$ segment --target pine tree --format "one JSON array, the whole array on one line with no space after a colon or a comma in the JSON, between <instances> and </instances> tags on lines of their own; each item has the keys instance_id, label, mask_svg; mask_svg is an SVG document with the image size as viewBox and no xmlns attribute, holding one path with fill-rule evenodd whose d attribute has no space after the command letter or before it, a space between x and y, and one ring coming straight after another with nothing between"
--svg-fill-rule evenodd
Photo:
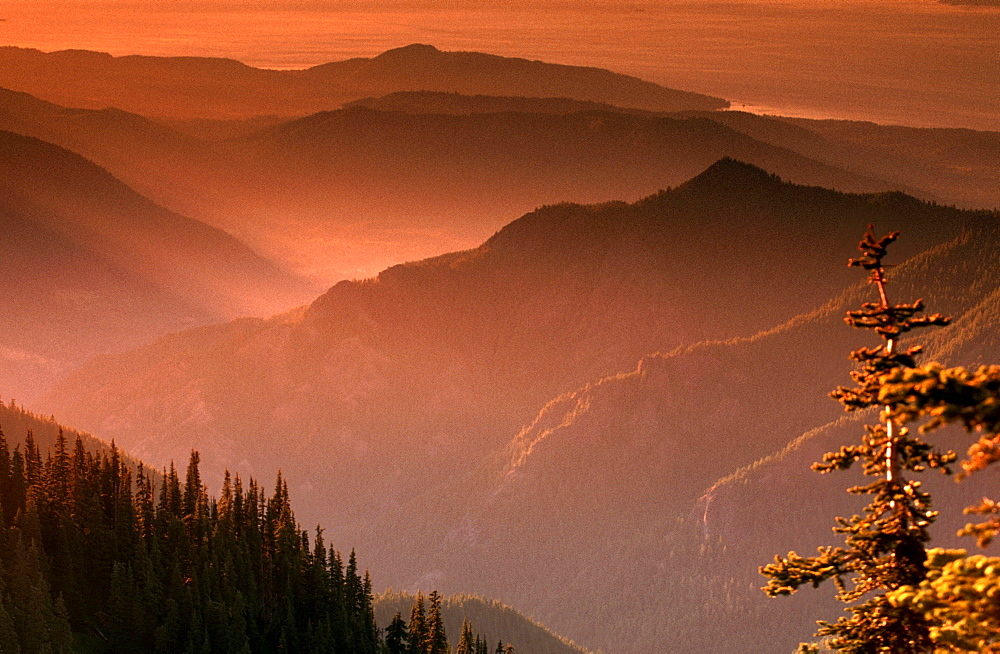
<instances>
[{"instance_id":1,"label":"pine tree","mask_svg":"<svg viewBox=\"0 0 1000 654\"><path fill-rule=\"evenodd\" d=\"M475 654L476 650L476 644L471 626L467 619L463 619L462 628L460 639L455 650L455 654Z\"/></svg>"},{"instance_id":2,"label":"pine tree","mask_svg":"<svg viewBox=\"0 0 1000 654\"><path fill-rule=\"evenodd\" d=\"M851 374L857 385L853 388L840 387L831 394L850 411L881 407L880 423L866 426L861 445L849 445L825 455L823 462L812 466L821 473L848 469L860 461L865 474L879 478L872 483L848 489L852 493L872 496L863 514L837 520L835 531L846 535L846 547L820 547L818 556L805 558L793 552L760 569L770 580L764 591L773 596L790 594L806 583L815 586L831 578L836 582L839 600L853 605L846 610L851 614L834 624L821 621L817 635L830 637L827 643L833 649L849 652L932 652L929 623L921 611L888 602L885 593L905 586L919 584L926 576L928 525L936 518L928 494L920 490L920 482L907 480L903 473L935 468L947 473L955 453L939 453L904 426L917 417L907 410L906 402L893 394L893 381L914 372L921 347L900 348L898 338L915 328L948 324L948 319L938 314L922 317L923 303L891 304L887 298L885 269L882 260L898 232L877 239L870 229L858 246L863 256L849 263L867 270L878 292L879 301L864 303L860 310L848 312L846 322L852 326L874 330L884 341L879 347L858 349L850 355L861 367Z\"/></svg>"},{"instance_id":3,"label":"pine tree","mask_svg":"<svg viewBox=\"0 0 1000 654\"><path fill-rule=\"evenodd\" d=\"M415 599L412 605L410 618L408 626L409 638L409 654L425 654L428 648L429 636L428 626L425 614L425 606L423 593L418 591Z\"/></svg>"},{"instance_id":4,"label":"pine tree","mask_svg":"<svg viewBox=\"0 0 1000 654\"><path fill-rule=\"evenodd\" d=\"M408 632L406 624L403 620L400 613L397 612L386 629L385 638L386 654L406 654L408 651Z\"/></svg>"},{"instance_id":5,"label":"pine tree","mask_svg":"<svg viewBox=\"0 0 1000 654\"><path fill-rule=\"evenodd\" d=\"M428 594L429 605L427 615L427 633L429 646L427 650L427 654L448 654L450 650L445 630L441 608L441 598L439 593L435 589Z\"/></svg>"}]
</instances>

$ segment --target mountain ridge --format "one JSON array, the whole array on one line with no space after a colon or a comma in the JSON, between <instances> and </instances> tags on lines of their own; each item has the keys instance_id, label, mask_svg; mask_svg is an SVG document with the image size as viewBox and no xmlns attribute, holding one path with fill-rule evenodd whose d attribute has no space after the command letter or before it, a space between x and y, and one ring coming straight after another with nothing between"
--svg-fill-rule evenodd
<instances>
[{"instance_id":1,"label":"mountain ridge","mask_svg":"<svg viewBox=\"0 0 1000 654\"><path fill-rule=\"evenodd\" d=\"M3 393L32 401L56 376L102 352L121 352L167 332L260 310L265 311L297 302L310 288L219 229L169 211L148 200L93 163L61 147L30 137L0 130L0 221L6 226L0 266L6 278L20 280L0 291L7 309L0 321L0 368L4 373ZM246 296L249 287L257 293Z\"/></svg>"},{"instance_id":2,"label":"mountain ridge","mask_svg":"<svg viewBox=\"0 0 1000 654\"><path fill-rule=\"evenodd\" d=\"M55 102L97 108L113 106L144 115L180 118L232 118L271 114L291 116L312 113L380 92L432 90L495 91L536 96L550 86L586 100L639 104L659 109L710 109L728 106L727 101L695 93L674 90L629 76L594 68L574 67L478 53L440 51L432 46L411 45L390 50L376 56L329 63L297 71L280 71L254 68L231 59L203 57L155 57L140 55L114 57L108 54L73 50L48 53L25 48L0 47L0 86L22 90ZM187 79L188 93L175 94ZM191 94L193 87L201 87L200 95Z\"/></svg>"}]
</instances>

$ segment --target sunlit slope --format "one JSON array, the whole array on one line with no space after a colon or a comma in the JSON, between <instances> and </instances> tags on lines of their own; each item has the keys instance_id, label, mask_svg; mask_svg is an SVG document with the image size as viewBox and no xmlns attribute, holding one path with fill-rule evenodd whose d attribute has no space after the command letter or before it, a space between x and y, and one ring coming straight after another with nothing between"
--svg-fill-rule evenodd
<instances>
[{"instance_id":1,"label":"sunlit slope","mask_svg":"<svg viewBox=\"0 0 1000 654\"><path fill-rule=\"evenodd\" d=\"M412 45L388 51L372 58L358 58L296 71L260 70L229 59L189 57L112 56L108 54L76 50L46 53L36 50L10 47L0 48L0 86L26 92L56 103L99 109L111 106L148 116L180 118L234 118L273 114L291 116L335 108L346 101L398 91L447 91L489 95L558 96L663 111L713 109L728 106L726 100L676 90L602 69L560 65L472 52L443 52L429 45Z\"/></svg>"},{"instance_id":2,"label":"sunlit slope","mask_svg":"<svg viewBox=\"0 0 1000 654\"><path fill-rule=\"evenodd\" d=\"M133 348L167 332L198 324L293 305L309 288L222 231L163 209L125 186L101 168L75 154L51 144L7 132L0 132L0 220L5 225L0 264L5 279L17 281L3 285L2 364L5 368L3 392L24 400L50 384L71 365L79 364L95 354Z\"/></svg>"},{"instance_id":3,"label":"sunlit slope","mask_svg":"<svg viewBox=\"0 0 1000 654\"><path fill-rule=\"evenodd\" d=\"M836 422L844 413L826 394L838 384L849 384L847 352L872 341L866 334L843 325L843 312L871 298L872 288L859 284L822 308L753 338L701 344L671 354L645 357L636 370L591 384L552 401L513 442L504 475L480 505L451 515L451 533L468 536L458 541L443 540L445 551L425 564L428 569L442 569L476 581L473 590L504 598L587 645L625 652L650 652L663 642L685 642L684 651L790 651L813 632L815 618L835 619L840 613L830 598L834 590L804 591L790 600L770 600L763 595L757 567L790 550L806 553L823 544L838 544L830 530L834 515L853 513L859 505L843 492L858 480L850 475L819 476L809 470L809 464L863 432L858 421ZM1000 233L995 225L981 225L893 270L890 291L899 301L924 297L932 308L957 316L958 321L929 340L928 357L957 364L1000 359L1000 342L995 333L1000 311ZM984 488L958 487L949 480L933 485L937 506L952 515L935 533L946 544L961 521L960 508L977 500ZM472 573L498 558L519 563L494 580L481 579ZM604 597L605 604L563 608L586 590ZM947 439L946 444L964 451L969 437Z\"/></svg>"},{"instance_id":4,"label":"sunlit slope","mask_svg":"<svg viewBox=\"0 0 1000 654\"><path fill-rule=\"evenodd\" d=\"M587 651L544 627L513 608L496 601L477 596L463 595L453 595L442 597L441 607L445 629L450 643L456 643L461 635L463 620L468 620L474 632L486 638L490 652L494 651L497 641L502 639L505 645L513 645L516 651L540 654L580 654ZM379 625L388 625L397 611L408 622L415 597L412 593L390 591L376 596L374 606L376 620Z\"/></svg>"}]
</instances>

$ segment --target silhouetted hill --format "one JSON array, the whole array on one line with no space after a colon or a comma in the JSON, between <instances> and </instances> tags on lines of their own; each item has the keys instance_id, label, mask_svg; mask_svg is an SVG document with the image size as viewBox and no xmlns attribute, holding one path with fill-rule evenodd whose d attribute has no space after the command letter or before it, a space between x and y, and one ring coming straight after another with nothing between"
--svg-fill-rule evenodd
<instances>
[{"instance_id":1,"label":"silhouetted hill","mask_svg":"<svg viewBox=\"0 0 1000 654\"><path fill-rule=\"evenodd\" d=\"M212 191L204 183L226 168L225 163L219 161L210 148L199 140L141 116L116 109L85 109L65 107L38 99L28 94L0 88L0 129L34 137L55 144L82 155L110 171L140 193L154 196L163 186L171 189L166 199L183 197L192 193L212 196ZM200 184L193 184L194 179L203 180Z\"/></svg>"},{"instance_id":2,"label":"silhouetted hill","mask_svg":"<svg viewBox=\"0 0 1000 654\"><path fill-rule=\"evenodd\" d=\"M654 600L636 576L661 571L663 539L715 480L776 450L837 412L819 391L843 356L833 344L850 341L832 308L776 331L793 339L782 349L764 335L727 343L725 339L756 334L823 305L857 278L834 243L853 244L868 223L907 232L897 256L911 255L996 217L934 206L897 193L861 196L790 184L748 164L725 158L685 184L636 203L548 206L514 221L478 248L387 269L373 280L338 283L303 313L184 331L130 354L103 358L73 374L43 401L45 406L155 462L181 456L197 443L208 471L227 465L266 478L278 464L308 497L301 514L322 519L336 539L350 535L376 562L386 584L457 591L475 590L517 605L590 647L636 642L636 651L651 651L641 637L625 634L604 614L613 604L620 615ZM626 369L651 352L675 352L673 356L647 358L639 372L603 384L556 402L510 447L511 439L549 400ZM830 345L835 358L811 354L790 388L775 385L804 341ZM595 414L605 392L617 400L586 436L562 438ZM790 409L775 420L759 404L767 397L786 398ZM721 342L687 350L688 345L708 340Z\"/></svg>"},{"instance_id":3,"label":"silhouetted hill","mask_svg":"<svg viewBox=\"0 0 1000 654\"><path fill-rule=\"evenodd\" d=\"M293 305L309 288L222 231L165 210L134 192L98 166L56 145L8 132L0 132L0 220L5 225L0 264L5 279L18 281L0 288L5 309L0 320L3 350L4 392L26 400L54 381L55 377L97 353L131 349L167 332L198 324Z\"/></svg>"},{"instance_id":4,"label":"silhouetted hill","mask_svg":"<svg viewBox=\"0 0 1000 654\"><path fill-rule=\"evenodd\" d=\"M489 647L489 652L493 652L497 641L502 639L505 645L513 645L516 652L526 652L534 654L581 654L587 651L552 632L511 607L497 601L469 595L455 595L442 598L441 606L445 629L451 643L458 643L464 619L471 623L473 631L485 637ZM374 607L376 620L379 625L388 625L397 611L407 621L416 595L410 593L389 591L375 597Z\"/></svg>"},{"instance_id":5,"label":"silhouetted hill","mask_svg":"<svg viewBox=\"0 0 1000 654\"><path fill-rule=\"evenodd\" d=\"M759 141L781 147L846 170L921 189L930 197L970 208L994 208L1000 206L1000 195L997 182L1000 178L1000 133L958 129L922 128L882 125L867 122L799 119L755 115L741 112L725 111L692 113L724 124Z\"/></svg>"},{"instance_id":6,"label":"silhouetted hill","mask_svg":"<svg viewBox=\"0 0 1000 654\"><path fill-rule=\"evenodd\" d=\"M637 114L648 113L641 110L617 107L610 104L554 97L520 97L477 95L473 96L456 93L424 91L402 91L379 97L365 98L346 103L343 108L363 107L380 111L394 111L407 113L465 115L481 113L498 113L507 112L526 113L565 114L583 111L602 111Z\"/></svg>"},{"instance_id":7,"label":"silhouetted hill","mask_svg":"<svg viewBox=\"0 0 1000 654\"><path fill-rule=\"evenodd\" d=\"M144 115L177 118L243 118L262 115L304 115L341 106L342 102L399 91L440 91L495 95L558 96L660 111L714 109L729 106L726 101L708 96L669 89L653 83L601 69L559 65L471 52L443 52L426 45L410 45L367 59L358 58L297 71L260 70L229 59L186 57L112 56L104 53L70 50L48 53L16 47L0 47L0 86L22 91L60 104L98 109L111 106Z\"/></svg>"},{"instance_id":8,"label":"silhouetted hill","mask_svg":"<svg viewBox=\"0 0 1000 654\"><path fill-rule=\"evenodd\" d=\"M295 206L294 216L328 236L329 246L349 261L358 261L359 254L342 244L363 237L397 253L395 261L417 258L441 251L448 238L468 247L510 218L544 204L562 201L595 202L610 198L638 198L691 177L725 155L763 166L797 182L854 191L875 191L905 188L853 174L762 143L709 120L668 118L603 112L580 112L567 115L514 113L462 115L407 114L358 108L317 114L269 129L247 142L230 144L245 163L240 167L270 171L253 195L259 224Z\"/></svg>"}]
</instances>

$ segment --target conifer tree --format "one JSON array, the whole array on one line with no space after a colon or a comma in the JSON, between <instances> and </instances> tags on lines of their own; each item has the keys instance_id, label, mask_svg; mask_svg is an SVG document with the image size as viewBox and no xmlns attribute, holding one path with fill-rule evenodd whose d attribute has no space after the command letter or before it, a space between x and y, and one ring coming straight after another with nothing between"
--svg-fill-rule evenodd
<instances>
[{"instance_id":1,"label":"conifer tree","mask_svg":"<svg viewBox=\"0 0 1000 654\"><path fill-rule=\"evenodd\" d=\"M760 569L770 580L764 591L773 596L790 594L806 583L815 586L833 578L850 615L833 624L821 621L817 635L829 637L827 644L834 649L847 652L883 652L900 654L932 651L929 623L921 611L888 602L885 593L905 586L919 584L926 576L928 526L935 518L929 495L920 489L920 482L908 480L903 474L935 468L947 473L955 453L939 453L905 426L919 416L907 409L906 401L893 393L893 381L913 373L921 347L900 348L899 337L916 328L948 324L948 319L938 314L920 317L924 307L920 300L910 304L891 304L887 298L884 259L887 247L899 236L897 232L877 239L870 228L859 245L863 256L848 263L869 271L869 280L877 289L879 301L864 303L859 311L849 311L845 320L851 326L874 330L884 342L877 347L858 349L850 355L861 368L851 374L857 385L853 388L840 387L831 394L850 411L881 407L880 423L866 426L861 444L844 446L837 452L830 452L813 468L823 473L850 468L860 462L866 475L877 477L877 481L849 489L850 493L870 495L870 502L861 515L838 519L835 531L846 535L846 547L820 547L816 557L802 557L793 552Z\"/></svg>"},{"instance_id":2,"label":"conifer tree","mask_svg":"<svg viewBox=\"0 0 1000 654\"><path fill-rule=\"evenodd\" d=\"M385 638L386 654L407 654L408 650L408 632L406 624L403 620L400 613L397 612L386 629Z\"/></svg>"},{"instance_id":3,"label":"conifer tree","mask_svg":"<svg viewBox=\"0 0 1000 654\"><path fill-rule=\"evenodd\" d=\"M427 630L429 646L425 654L449 654L450 650L445 630L441 608L441 598L439 593L435 589L428 594L429 605L427 615Z\"/></svg>"},{"instance_id":4,"label":"conifer tree","mask_svg":"<svg viewBox=\"0 0 1000 654\"><path fill-rule=\"evenodd\" d=\"M476 643L471 626L467 619L463 619L461 635L459 641L455 650L455 654L476 654Z\"/></svg>"},{"instance_id":5,"label":"conifer tree","mask_svg":"<svg viewBox=\"0 0 1000 654\"><path fill-rule=\"evenodd\" d=\"M411 614L408 626L409 638L409 654L426 654L429 642L429 632L425 612L424 596L419 590L411 608Z\"/></svg>"}]
</instances>

